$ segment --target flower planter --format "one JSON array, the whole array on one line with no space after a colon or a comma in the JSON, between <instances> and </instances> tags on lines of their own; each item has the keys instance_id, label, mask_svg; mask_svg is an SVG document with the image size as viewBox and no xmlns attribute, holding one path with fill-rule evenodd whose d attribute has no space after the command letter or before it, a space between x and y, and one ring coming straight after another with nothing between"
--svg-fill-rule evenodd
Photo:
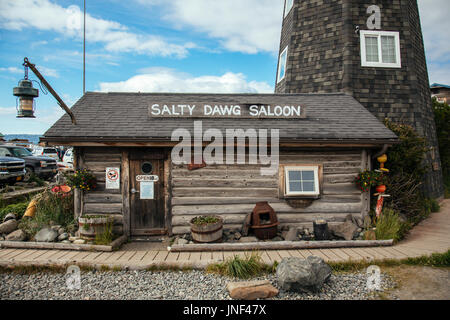
<instances>
[{"instance_id":1,"label":"flower planter","mask_svg":"<svg viewBox=\"0 0 450 320\"><path fill-rule=\"evenodd\" d=\"M107 216L85 216L79 218L79 229L81 238L87 240L95 240L97 234L101 234L104 233L108 225L112 223L112 219Z\"/></svg>"},{"instance_id":2,"label":"flower planter","mask_svg":"<svg viewBox=\"0 0 450 320\"><path fill-rule=\"evenodd\" d=\"M192 238L195 243L206 243L221 242L223 235L223 219L217 216L213 217L218 219L218 222L203 224L198 224L194 223L195 218L190 221L191 231Z\"/></svg>"}]
</instances>

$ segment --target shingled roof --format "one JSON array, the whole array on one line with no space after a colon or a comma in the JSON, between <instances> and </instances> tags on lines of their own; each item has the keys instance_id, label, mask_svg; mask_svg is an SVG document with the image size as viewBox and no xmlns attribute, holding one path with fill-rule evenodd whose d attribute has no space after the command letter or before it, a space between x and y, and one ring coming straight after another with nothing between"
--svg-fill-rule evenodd
<instances>
[{"instance_id":1,"label":"shingled roof","mask_svg":"<svg viewBox=\"0 0 450 320\"><path fill-rule=\"evenodd\" d=\"M63 116L46 132L41 140L49 142L76 142L161 141L169 141L174 130L178 128L185 128L193 132L194 118L149 118L147 109L156 101L160 102L201 104L215 101L239 104L252 103L290 105L301 105L306 107L306 119L256 119L224 118L216 119L208 118L202 119L203 130L214 128L225 131L227 129L280 129L280 141L292 141L307 142L328 141L372 143L376 144L396 142L397 136L389 130L375 117L351 96L339 93L333 94L181 94L113 93L88 92L71 108L77 120L77 125L73 125L68 115Z\"/></svg>"}]
</instances>

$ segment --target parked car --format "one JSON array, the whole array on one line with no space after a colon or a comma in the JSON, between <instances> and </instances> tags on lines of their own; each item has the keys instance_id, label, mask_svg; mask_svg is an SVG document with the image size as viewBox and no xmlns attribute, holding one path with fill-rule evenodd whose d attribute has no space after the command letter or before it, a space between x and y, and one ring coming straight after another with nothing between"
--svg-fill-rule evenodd
<instances>
[{"instance_id":1,"label":"parked car","mask_svg":"<svg viewBox=\"0 0 450 320\"><path fill-rule=\"evenodd\" d=\"M50 147L38 147L34 149L33 155L38 156L45 156L50 157L56 160L56 161L60 161L60 159L57 151L56 148Z\"/></svg>"},{"instance_id":2,"label":"parked car","mask_svg":"<svg viewBox=\"0 0 450 320\"><path fill-rule=\"evenodd\" d=\"M57 172L57 161L53 158L45 156L35 156L25 148L17 146L0 145L0 155L8 157L14 157L22 159L25 161L25 174L24 181L28 181L30 177L33 173L39 177L45 179L45 180L53 178Z\"/></svg>"},{"instance_id":3,"label":"parked car","mask_svg":"<svg viewBox=\"0 0 450 320\"><path fill-rule=\"evenodd\" d=\"M66 150L62 159L62 162L58 162L58 170L61 171L65 172L66 171L73 171L73 148L70 148Z\"/></svg>"},{"instance_id":4,"label":"parked car","mask_svg":"<svg viewBox=\"0 0 450 320\"><path fill-rule=\"evenodd\" d=\"M24 180L25 170L25 161L21 159L9 156L2 156L2 150L0 150L0 185L8 184L13 185L15 182Z\"/></svg>"}]
</instances>

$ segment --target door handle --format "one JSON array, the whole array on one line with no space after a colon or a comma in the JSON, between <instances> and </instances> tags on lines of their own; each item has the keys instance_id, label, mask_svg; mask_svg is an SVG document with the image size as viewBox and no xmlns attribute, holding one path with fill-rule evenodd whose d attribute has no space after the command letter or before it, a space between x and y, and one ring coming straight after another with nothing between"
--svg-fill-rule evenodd
<instances>
[{"instance_id":1,"label":"door handle","mask_svg":"<svg viewBox=\"0 0 450 320\"><path fill-rule=\"evenodd\" d=\"M132 190L131 188L131 193L134 194L139 193L139 191L137 191L137 190L133 188Z\"/></svg>"}]
</instances>

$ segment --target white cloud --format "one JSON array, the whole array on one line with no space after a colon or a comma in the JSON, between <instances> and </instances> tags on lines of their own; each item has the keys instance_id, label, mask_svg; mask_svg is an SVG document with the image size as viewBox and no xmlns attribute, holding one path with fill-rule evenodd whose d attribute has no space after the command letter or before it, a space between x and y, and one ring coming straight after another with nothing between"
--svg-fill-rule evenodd
<instances>
[{"instance_id":1,"label":"white cloud","mask_svg":"<svg viewBox=\"0 0 450 320\"><path fill-rule=\"evenodd\" d=\"M0 72L6 72L15 74L19 74L24 73L24 70L22 69L20 69L16 67L1 67L0 70Z\"/></svg>"},{"instance_id":2,"label":"white cloud","mask_svg":"<svg viewBox=\"0 0 450 320\"><path fill-rule=\"evenodd\" d=\"M15 112L17 112L15 107L0 107L0 115L4 116L7 115L13 115L17 113Z\"/></svg>"},{"instance_id":3,"label":"white cloud","mask_svg":"<svg viewBox=\"0 0 450 320\"><path fill-rule=\"evenodd\" d=\"M82 38L82 19L83 15L79 7L73 5L67 8L55 4L48 0L1 0L0 23L0 28L19 31L26 28L35 28L40 30L57 32L66 37L78 39ZM116 22L95 18L88 14L86 18L87 27L86 32L87 41L100 43L104 44L106 50L113 52L131 52L148 55L186 57L189 49L194 47L193 43L179 44L173 44L169 43L159 36L144 34L137 34L129 31L126 26Z\"/></svg>"},{"instance_id":4,"label":"white cloud","mask_svg":"<svg viewBox=\"0 0 450 320\"><path fill-rule=\"evenodd\" d=\"M140 70L147 73L137 75L125 81L117 82L104 82L100 83L100 91L105 92L163 92L186 93L273 93L273 87L264 82L252 81L248 82L242 73L234 73L228 72L221 76L207 76L193 77L188 74L165 68L152 68Z\"/></svg>"},{"instance_id":5,"label":"white cloud","mask_svg":"<svg viewBox=\"0 0 450 320\"><path fill-rule=\"evenodd\" d=\"M266 52L277 53L279 48L279 40L281 32L281 26L284 0L232 0L222 1L200 0L174 0L170 1L154 0L137 0L140 4L155 5L161 5L166 11L165 19L180 28L186 26L208 34L210 37L220 39L224 47L228 50L236 52L241 52L253 54L260 52Z\"/></svg>"},{"instance_id":6,"label":"white cloud","mask_svg":"<svg viewBox=\"0 0 450 320\"><path fill-rule=\"evenodd\" d=\"M42 66L36 66L37 69L46 77L50 77L59 78L59 73L54 69L49 68Z\"/></svg>"},{"instance_id":7,"label":"white cloud","mask_svg":"<svg viewBox=\"0 0 450 320\"><path fill-rule=\"evenodd\" d=\"M437 82L450 84L450 50L449 41L450 19L447 18L450 11L450 1L446 0L418 0L418 2L425 45L429 70L430 82Z\"/></svg>"}]
</instances>

